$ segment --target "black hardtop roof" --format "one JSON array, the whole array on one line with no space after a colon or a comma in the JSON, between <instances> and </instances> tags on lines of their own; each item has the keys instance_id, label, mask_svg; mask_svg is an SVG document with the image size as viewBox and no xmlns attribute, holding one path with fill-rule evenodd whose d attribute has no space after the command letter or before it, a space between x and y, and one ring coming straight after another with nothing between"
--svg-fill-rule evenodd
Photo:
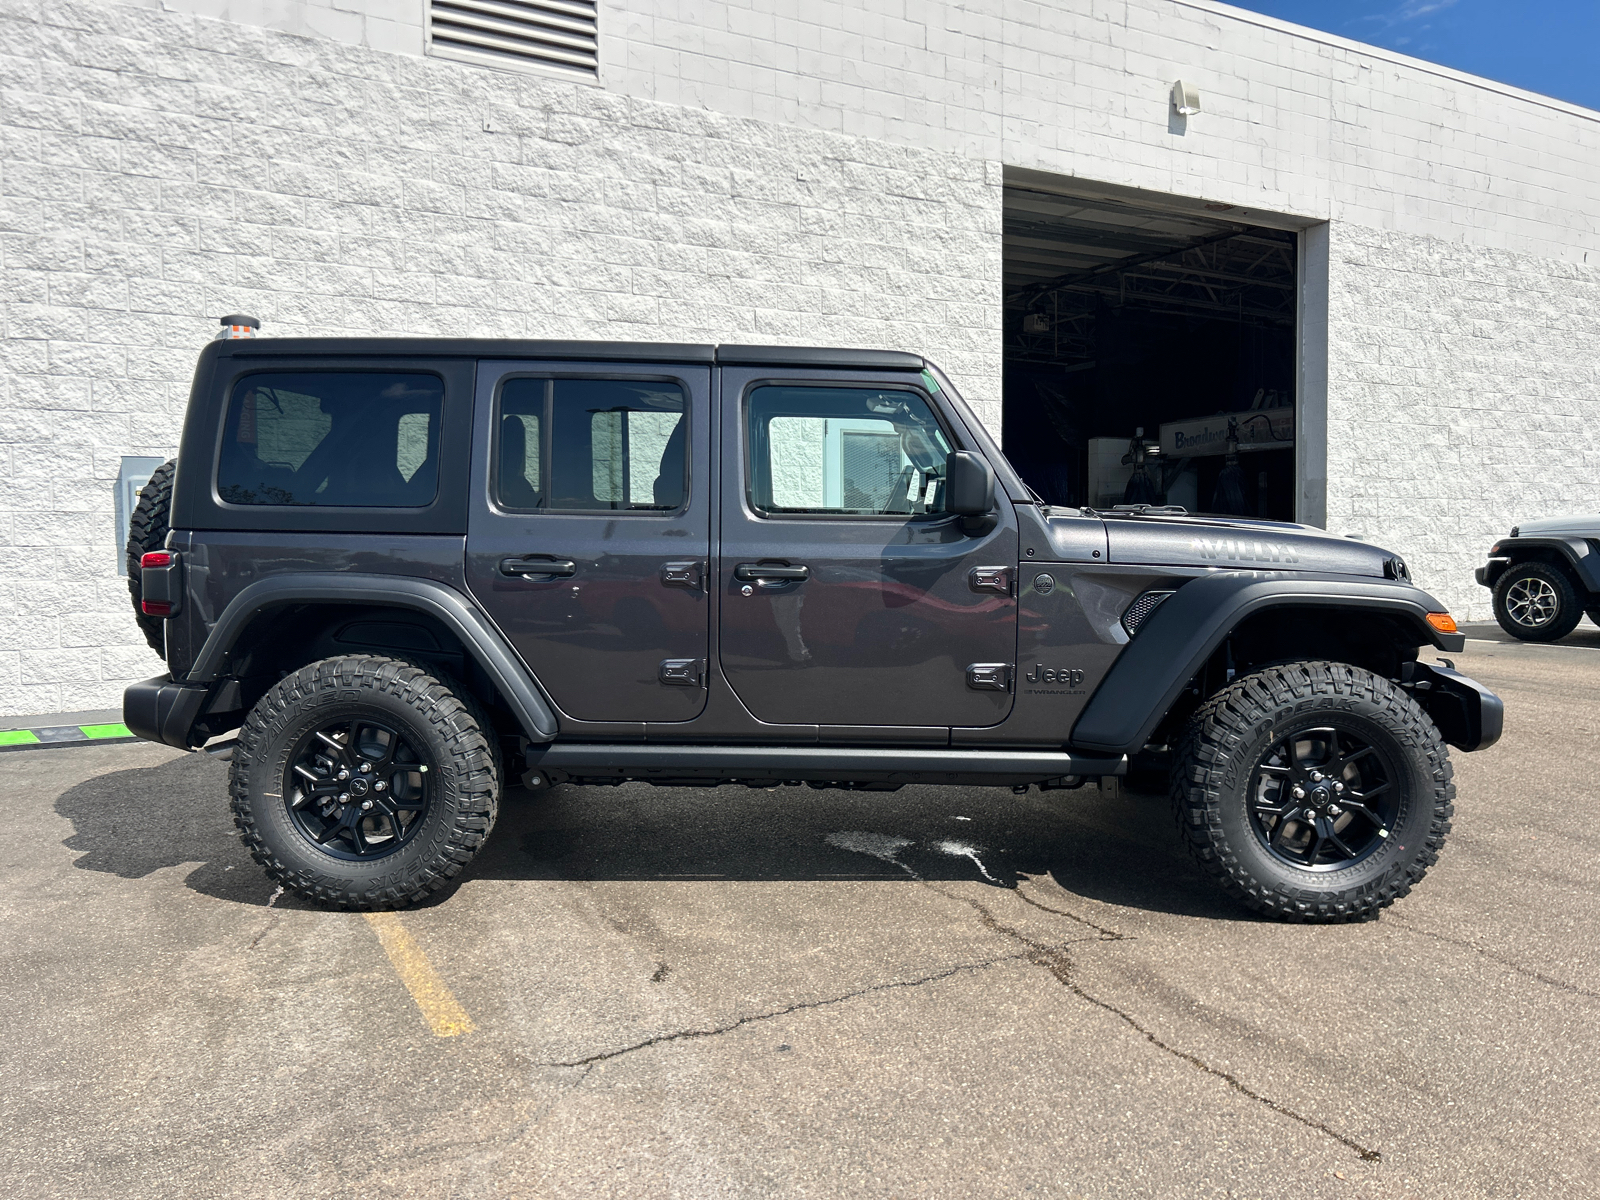
<instances>
[{"instance_id":1,"label":"black hardtop roof","mask_svg":"<svg viewBox=\"0 0 1600 1200\"><path fill-rule=\"evenodd\" d=\"M787 346L727 345L608 341L578 341L409 337L261 337L214 342L219 356L234 358L288 357L463 357L497 359L556 359L578 361L661 362L705 364L919 370L927 366L922 356L892 350Z\"/></svg>"}]
</instances>

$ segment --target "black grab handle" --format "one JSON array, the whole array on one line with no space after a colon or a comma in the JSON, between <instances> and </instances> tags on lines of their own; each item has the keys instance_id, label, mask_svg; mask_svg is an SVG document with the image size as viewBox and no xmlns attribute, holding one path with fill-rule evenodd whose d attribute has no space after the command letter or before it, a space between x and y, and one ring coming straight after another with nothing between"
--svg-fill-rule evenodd
<instances>
[{"instance_id":1,"label":"black grab handle","mask_svg":"<svg viewBox=\"0 0 1600 1200\"><path fill-rule=\"evenodd\" d=\"M576 574L577 566L573 560L533 556L518 558L514 557L501 560L499 570L502 575L511 576L533 576L568 577Z\"/></svg>"},{"instance_id":2,"label":"black grab handle","mask_svg":"<svg viewBox=\"0 0 1600 1200\"><path fill-rule=\"evenodd\" d=\"M788 581L805 581L809 576L809 568L803 565L795 566L760 563L745 563L737 565L734 573L736 580L753 582Z\"/></svg>"}]
</instances>

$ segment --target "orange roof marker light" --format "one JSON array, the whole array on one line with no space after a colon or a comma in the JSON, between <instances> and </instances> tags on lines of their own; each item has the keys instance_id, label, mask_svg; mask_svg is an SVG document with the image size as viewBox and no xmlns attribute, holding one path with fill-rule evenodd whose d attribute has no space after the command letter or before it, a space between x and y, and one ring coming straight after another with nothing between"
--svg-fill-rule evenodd
<instances>
[{"instance_id":1,"label":"orange roof marker light","mask_svg":"<svg viewBox=\"0 0 1600 1200\"><path fill-rule=\"evenodd\" d=\"M1435 612L1426 614L1426 621L1437 631L1447 633L1457 632L1457 625L1452 616L1446 612Z\"/></svg>"},{"instance_id":2,"label":"orange roof marker light","mask_svg":"<svg viewBox=\"0 0 1600 1200\"><path fill-rule=\"evenodd\" d=\"M219 318L221 327L213 340L226 340L256 337L261 324L257 318L241 314L230 314Z\"/></svg>"}]
</instances>

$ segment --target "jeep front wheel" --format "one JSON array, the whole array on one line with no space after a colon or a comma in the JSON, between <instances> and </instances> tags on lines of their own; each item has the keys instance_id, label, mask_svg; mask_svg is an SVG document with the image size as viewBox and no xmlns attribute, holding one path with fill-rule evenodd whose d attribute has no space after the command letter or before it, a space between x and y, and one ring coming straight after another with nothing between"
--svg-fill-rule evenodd
<instances>
[{"instance_id":1,"label":"jeep front wheel","mask_svg":"<svg viewBox=\"0 0 1600 1200\"><path fill-rule=\"evenodd\" d=\"M256 704L243 725L232 759L230 786L235 821L248 848L272 880L318 903L350 908L395 907L413 903L448 885L476 855L495 822L502 769L493 728L471 696L455 691L414 664L380 657L343 657L316 662L283 679Z\"/></svg>"},{"instance_id":2,"label":"jeep front wheel","mask_svg":"<svg viewBox=\"0 0 1600 1200\"><path fill-rule=\"evenodd\" d=\"M1450 827L1454 793L1449 755L1432 721L1401 687L1352 665L1327 662L1305 662L1272 667L1239 679L1205 703L1193 717L1173 772L1173 798L1182 834L1199 864L1233 897L1261 913L1292 921L1331 922L1367 919L1409 892L1436 860Z\"/></svg>"},{"instance_id":3,"label":"jeep front wheel","mask_svg":"<svg viewBox=\"0 0 1600 1200\"><path fill-rule=\"evenodd\" d=\"M1575 586L1564 572L1546 563L1533 561L1513 564L1502 573L1493 590L1493 605L1497 621L1506 632L1521 640L1540 642L1557 640L1567 635L1576 627L1583 614Z\"/></svg>"}]
</instances>

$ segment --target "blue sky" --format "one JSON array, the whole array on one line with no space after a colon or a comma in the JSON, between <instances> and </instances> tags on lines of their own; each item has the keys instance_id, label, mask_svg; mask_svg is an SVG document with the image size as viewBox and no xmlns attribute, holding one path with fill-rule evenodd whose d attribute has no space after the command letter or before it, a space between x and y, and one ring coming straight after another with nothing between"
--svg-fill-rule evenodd
<instances>
[{"instance_id":1,"label":"blue sky","mask_svg":"<svg viewBox=\"0 0 1600 1200\"><path fill-rule=\"evenodd\" d=\"M1600 110L1600 0L1227 0L1240 7L1382 47Z\"/></svg>"}]
</instances>

